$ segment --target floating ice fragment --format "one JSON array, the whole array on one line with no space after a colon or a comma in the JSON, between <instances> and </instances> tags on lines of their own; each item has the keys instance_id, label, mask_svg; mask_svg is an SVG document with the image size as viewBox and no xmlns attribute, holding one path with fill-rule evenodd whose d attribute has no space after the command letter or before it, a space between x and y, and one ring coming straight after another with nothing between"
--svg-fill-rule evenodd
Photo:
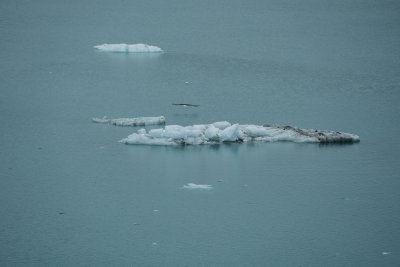
<instances>
[{"instance_id":1,"label":"floating ice fragment","mask_svg":"<svg viewBox=\"0 0 400 267\"><path fill-rule=\"evenodd\" d=\"M241 139L241 134L239 131L239 124L235 124L233 125L228 127L222 130L219 134L220 139L222 142L227 141L232 142L239 141L237 140Z\"/></svg>"},{"instance_id":2,"label":"floating ice fragment","mask_svg":"<svg viewBox=\"0 0 400 267\"><path fill-rule=\"evenodd\" d=\"M381 255L387 256L385 255L390 255L392 253L390 252L385 251L381 253L383 254Z\"/></svg>"},{"instance_id":3,"label":"floating ice fragment","mask_svg":"<svg viewBox=\"0 0 400 267\"><path fill-rule=\"evenodd\" d=\"M105 115L102 119L100 118L92 118L92 122L99 123L109 124L119 126L139 126L152 125L156 125L165 124L165 118L164 116L152 117L144 117L130 118L126 118L108 119ZM141 128L140 130L140 134L145 134Z\"/></svg>"},{"instance_id":4,"label":"floating ice fragment","mask_svg":"<svg viewBox=\"0 0 400 267\"><path fill-rule=\"evenodd\" d=\"M291 126L269 125L259 126L261 125L246 125L232 124L225 122L216 122L212 124L186 126L174 125L167 125L165 128L153 129L148 132L141 130L128 136L128 137L119 141L122 143L128 144L161 145L188 145L215 144L229 142L241 142L260 141L267 142L284 141L301 142L324 143L351 143L360 141L359 136L347 133L331 131L321 131L317 130L296 128ZM104 123L115 123L107 120ZM157 120L160 122L165 120Z\"/></svg>"},{"instance_id":5,"label":"floating ice fragment","mask_svg":"<svg viewBox=\"0 0 400 267\"><path fill-rule=\"evenodd\" d=\"M138 130L138 133L141 134L146 134L146 130L143 128L142 128Z\"/></svg>"},{"instance_id":6,"label":"floating ice fragment","mask_svg":"<svg viewBox=\"0 0 400 267\"><path fill-rule=\"evenodd\" d=\"M128 44L122 43L120 44L107 44L97 45L93 47L97 49L106 52L130 53L162 53L163 51L162 49L156 46L149 45L145 44Z\"/></svg>"},{"instance_id":7,"label":"floating ice fragment","mask_svg":"<svg viewBox=\"0 0 400 267\"><path fill-rule=\"evenodd\" d=\"M192 183L188 183L188 184L183 186L184 189L188 189L195 190L193 189L202 190L209 190L213 189L213 186L211 185L200 185Z\"/></svg>"},{"instance_id":8,"label":"floating ice fragment","mask_svg":"<svg viewBox=\"0 0 400 267\"><path fill-rule=\"evenodd\" d=\"M204 134L207 139L211 141L219 141L220 139L220 134L219 136L220 129L219 129L212 124L208 127Z\"/></svg>"},{"instance_id":9,"label":"floating ice fragment","mask_svg":"<svg viewBox=\"0 0 400 267\"><path fill-rule=\"evenodd\" d=\"M220 122L216 122L212 124L211 125L220 130L224 130L226 128L230 127L231 125L232 124L226 121L218 121Z\"/></svg>"}]
</instances>

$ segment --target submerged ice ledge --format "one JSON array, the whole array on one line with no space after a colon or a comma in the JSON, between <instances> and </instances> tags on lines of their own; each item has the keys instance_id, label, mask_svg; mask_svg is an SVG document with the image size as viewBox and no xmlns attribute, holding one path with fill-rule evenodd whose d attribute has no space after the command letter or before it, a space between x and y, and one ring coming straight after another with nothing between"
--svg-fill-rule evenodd
<instances>
[{"instance_id":1,"label":"submerged ice ledge","mask_svg":"<svg viewBox=\"0 0 400 267\"><path fill-rule=\"evenodd\" d=\"M97 49L106 52L130 53L162 53L163 51L162 49L156 46L149 45L145 44L127 44L123 43L121 44L107 44L97 45L93 47Z\"/></svg>"},{"instance_id":2,"label":"submerged ice ledge","mask_svg":"<svg viewBox=\"0 0 400 267\"><path fill-rule=\"evenodd\" d=\"M163 116L159 116L157 117L144 117L130 118L126 118L108 119L107 117L99 118L93 118L92 121L96 123L101 123L114 125L119 126L139 126L152 125L156 125L165 124L165 117Z\"/></svg>"},{"instance_id":3,"label":"submerged ice ledge","mask_svg":"<svg viewBox=\"0 0 400 267\"><path fill-rule=\"evenodd\" d=\"M267 142L284 141L301 142L324 143L350 143L360 141L359 136L352 134L333 131L324 131L309 129L302 129L290 126L270 125L246 125L232 124L225 121L211 124L185 126L173 125L169 125L159 129L152 129L147 132L145 129L141 129L124 139L120 140L121 143L128 144L153 145L190 145L213 144L228 142L239 142L260 141Z\"/></svg>"}]
</instances>

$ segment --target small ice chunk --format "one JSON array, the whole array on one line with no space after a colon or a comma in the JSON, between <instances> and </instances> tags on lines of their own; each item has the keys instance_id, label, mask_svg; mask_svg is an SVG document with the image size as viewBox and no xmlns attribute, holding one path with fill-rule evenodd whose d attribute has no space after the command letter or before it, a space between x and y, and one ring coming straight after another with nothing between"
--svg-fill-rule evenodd
<instances>
[{"instance_id":1,"label":"small ice chunk","mask_svg":"<svg viewBox=\"0 0 400 267\"><path fill-rule=\"evenodd\" d=\"M390 255L392 253L390 252L385 251L381 253L383 254L381 255L387 256L385 255Z\"/></svg>"},{"instance_id":2,"label":"small ice chunk","mask_svg":"<svg viewBox=\"0 0 400 267\"><path fill-rule=\"evenodd\" d=\"M239 125L237 124L235 124L231 126L226 128L220 133L220 137L221 141L229 141L233 142L238 140L239 138Z\"/></svg>"},{"instance_id":3,"label":"small ice chunk","mask_svg":"<svg viewBox=\"0 0 400 267\"><path fill-rule=\"evenodd\" d=\"M148 135L134 133L128 136L128 137L121 140L119 142L126 144L135 145L163 145L161 146L168 145L176 145L178 144L171 139L159 138L154 138Z\"/></svg>"},{"instance_id":4,"label":"small ice chunk","mask_svg":"<svg viewBox=\"0 0 400 267\"><path fill-rule=\"evenodd\" d=\"M226 121L219 121L221 122L216 122L212 124L215 127L221 130L225 130L224 129L231 126L231 123L230 123Z\"/></svg>"},{"instance_id":5,"label":"small ice chunk","mask_svg":"<svg viewBox=\"0 0 400 267\"><path fill-rule=\"evenodd\" d=\"M96 123L102 123L109 124L117 126L139 126L152 125L156 125L165 124L165 118L164 116L152 117L142 117L130 118L126 118L108 119L105 115L102 119L98 118L93 118L92 121Z\"/></svg>"},{"instance_id":6,"label":"small ice chunk","mask_svg":"<svg viewBox=\"0 0 400 267\"><path fill-rule=\"evenodd\" d=\"M99 123L110 123L111 120L109 119L105 116L102 118L92 118L92 122Z\"/></svg>"},{"instance_id":7,"label":"small ice chunk","mask_svg":"<svg viewBox=\"0 0 400 267\"><path fill-rule=\"evenodd\" d=\"M184 189L197 190L209 190L213 189L213 186L211 185L203 185L191 183L187 183L189 184L183 186Z\"/></svg>"},{"instance_id":8,"label":"small ice chunk","mask_svg":"<svg viewBox=\"0 0 400 267\"><path fill-rule=\"evenodd\" d=\"M108 52L129 53L162 53L163 51L162 49L156 46L154 46L146 44L128 44L123 43L119 44L107 44L97 45L93 47L97 49L99 49L97 50Z\"/></svg>"},{"instance_id":9,"label":"small ice chunk","mask_svg":"<svg viewBox=\"0 0 400 267\"><path fill-rule=\"evenodd\" d=\"M211 124L207 129L204 134L206 138L212 141L218 141L219 139L219 135L220 129L219 129L213 125L215 124Z\"/></svg>"},{"instance_id":10,"label":"small ice chunk","mask_svg":"<svg viewBox=\"0 0 400 267\"><path fill-rule=\"evenodd\" d=\"M261 137L268 136L268 132L266 128L262 126L254 125L248 125L243 127L243 132L249 136L252 137Z\"/></svg>"},{"instance_id":11,"label":"small ice chunk","mask_svg":"<svg viewBox=\"0 0 400 267\"><path fill-rule=\"evenodd\" d=\"M189 126L185 127L177 125L170 125L165 127L165 130L163 134L165 138L166 137L176 139L186 139L191 137L194 138L199 137L203 134L202 133L204 126L200 125Z\"/></svg>"},{"instance_id":12,"label":"small ice chunk","mask_svg":"<svg viewBox=\"0 0 400 267\"><path fill-rule=\"evenodd\" d=\"M146 129L142 128L138 130L138 134L146 134Z\"/></svg>"},{"instance_id":13,"label":"small ice chunk","mask_svg":"<svg viewBox=\"0 0 400 267\"><path fill-rule=\"evenodd\" d=\"M167 126L166 126L163 134L165 138L166 137L176 139L181 139L185 138L186 134L185 127L177 125L169 125Z\"/></svg>"},{"instance_id":14,"label":"small ice chunk","mask_svg":"<svg viewBox=\"0 0 400 267\"><path fill-rule=\"evenodd\" d=\"M155 138L162 138L163 136L164 130L162 129L152 129L149 131L149 135Z\"/></svg>"}]
</instances>

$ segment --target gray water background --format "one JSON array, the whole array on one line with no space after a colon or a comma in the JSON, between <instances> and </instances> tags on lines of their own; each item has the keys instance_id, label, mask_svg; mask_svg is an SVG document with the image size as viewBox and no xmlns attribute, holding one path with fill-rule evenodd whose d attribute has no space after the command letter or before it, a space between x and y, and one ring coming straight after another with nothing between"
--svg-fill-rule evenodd
<instances>
[{"instance_id":1,"label":"gray water background","mask_svg":"<svg viewBox=\"0 0 400 267\"><path fill-rule=\"evenodd\" d=\"M27 1L2 0L0 7L0 266L398 266L400 259L399 101L400 95L400 1L334 1L316 0L294 1L271 0L265 1L123 1ZM307 128L336 130L358 134L362 142L352 145L324 145L291 143L287 142L178 147L129 146L116 142L139 129L115 127L91 123L91 118L105 115L111 118L165 115L168 124L190 125L224 120L244 124L276 123ZM93 45L122 42L155 44L167 52L161 55L112 54L95 51ZM212 191L190 191L182 189L183 184L192 183L214 185ZM199 108L184 108L170 105L174 103L201 104Z\"/></svg>"}]
</instances>

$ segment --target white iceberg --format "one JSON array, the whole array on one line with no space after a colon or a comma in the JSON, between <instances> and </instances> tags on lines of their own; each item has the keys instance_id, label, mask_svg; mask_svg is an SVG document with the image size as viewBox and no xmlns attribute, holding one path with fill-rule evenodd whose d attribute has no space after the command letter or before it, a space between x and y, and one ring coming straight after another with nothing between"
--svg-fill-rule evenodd
<instances>
[{"instance_id":1,"label":"white iceberg","mask_svg":"<svg viewBox=\"0 0 400 267\"><path fill-rule=\"evenodd\" d=\"M324 131L309 129L301 129L290 126L270 125L247 125L231 124L227 122L217 122L212 124L196 125L188 126L170 125L157 129L152 129L147 133L145 129L141 129L136 133L134 133L119 141L122 143L129 144L162 145L189 145L212 144L231 142L240 142L260 141L267 142L284 141L301 142L324 143L350 143L360 141L359 136L347 133L332 131Z\"/></svg>"},{"instance_id":2,"label":"white iceberg","mask_svg":"<svg viewBox=\"0 0 400 267\"><path fill-rule=\"evenodd\" d=\"M152 125L156 125L165 124L165 117L163 116L160 116L156 117L144 117L130 118L126 118L108 119L107 117L99 118L92 118L92 122L99 123L109 124L119 126L139 126ZM142 134L146 134L145 130L143 133L143 131L139 133Z\"/></svg>"},{"instance_id":3,"label":"white iceberg","mask_svg":"<svg viewBox=\"0 0 400 267\"><path fill-rule=\"evenodd\" d=\"M97 45L93 47L97 49L106 52L129 53L162 53L163 51L162 49L156 46L149 45L145 44L128 44L122 43L120 44L107 44Z\"/></svg>"},{"instance_id":4,"label":"white iceberg","mask_svg":"<svg viewBox=\"0 0 400 267\"><path fill-rule=\"evenodd\" d=\"M200 190L209 190L213 189L213 186L211 185L203 185L191 183L187 183L189 184L183 186L184 189L197 190L195 189Z\"/></svg>"},{"instance_id":5,"label":"white iceberg","mask_svg":"<svg viewBox=\"0 0 400 267\"><path fill-rule=\"evenodd\" d=\"M331 131L323 131L310 129L308 130L290 126L272 125L244 125L234 124L232 125L228 122L218 122L210 124L204 124L188 126L172 125L168 125L163 128L155 129L151 129L148 133L145 129L141 129L136 133L131 134L119 142L132 145L191 145L214 144L230 142L246 142L255 141L268 142L285 141L298 142L321 143L351 143L360 141L359 136L353 134Z\"/></svg>"}]
</instances>

